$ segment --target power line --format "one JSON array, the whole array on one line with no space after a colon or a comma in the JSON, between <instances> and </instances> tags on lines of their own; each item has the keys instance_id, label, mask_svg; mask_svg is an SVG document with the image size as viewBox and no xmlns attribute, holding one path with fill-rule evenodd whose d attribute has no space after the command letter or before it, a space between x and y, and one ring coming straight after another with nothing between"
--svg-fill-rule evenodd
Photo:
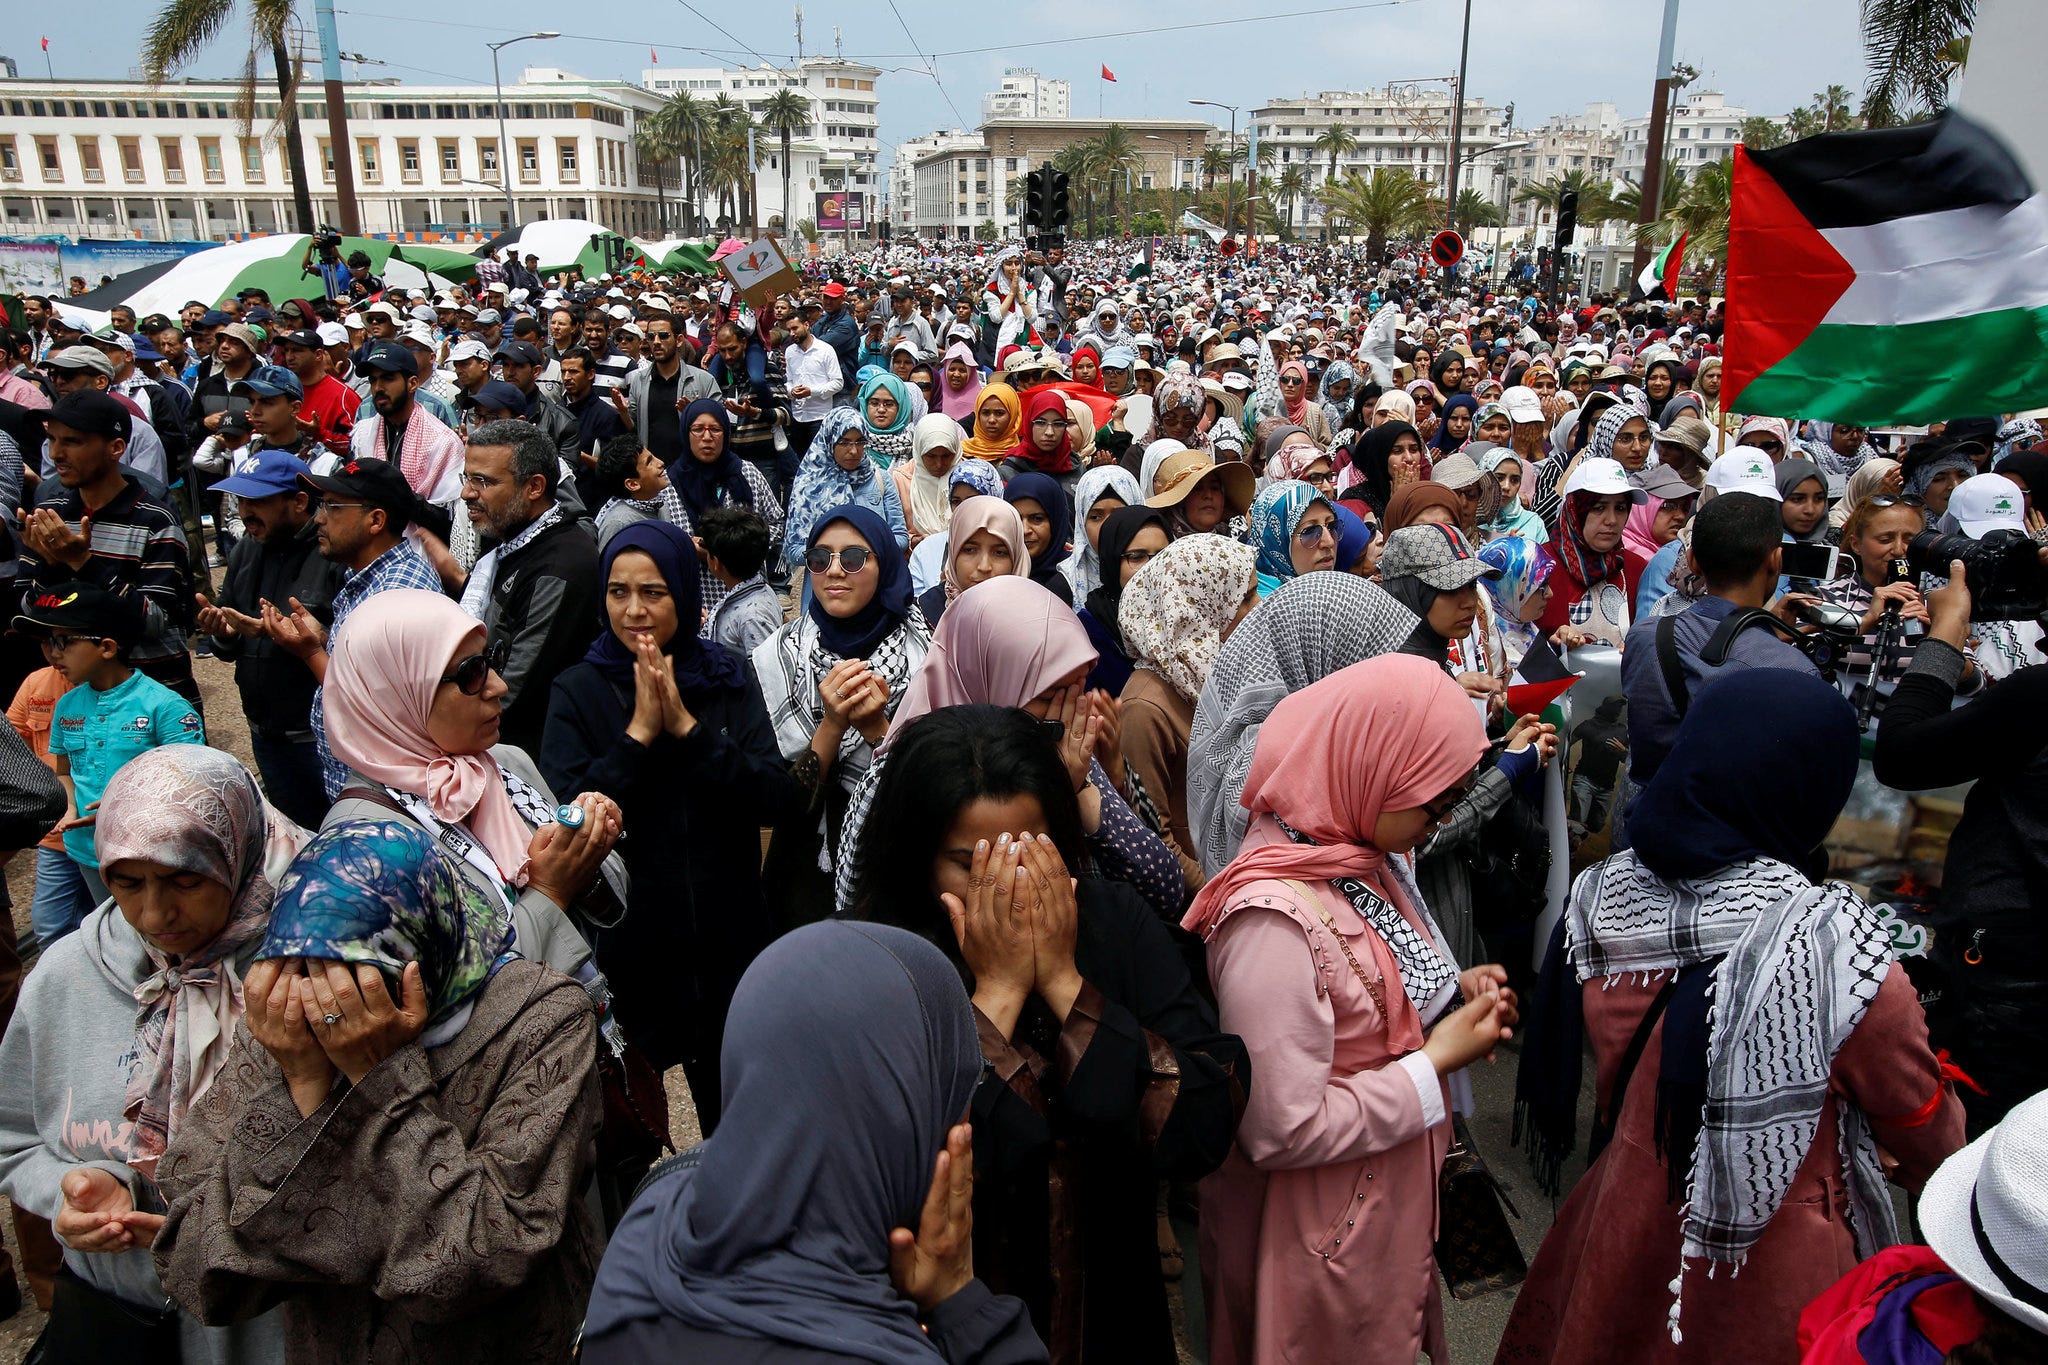
<instances>
[{"instance_id":1,"label":"power line","mask_svg":"<svg viewBox=\"0 0 2048 1365\"><path fill-rule=\"evenodd\" d=\"M1415 0L1369 0L1365 2L1278 13L1269 13L1061 38L1006 42L1001 44L931 53L928 59L921 51L910 54L860 54L848 60L863 60L871 64L875 60L901 59L907 55L927 60L1005 52L1022 49L1081 44L1130 37L1141 37L1309 17L1317 17L1396 7L1419 2Z\"/></svg>"},{"instance_id":2,"label":"power line","mask_svg":"<svg viewBox=\"0 0 2048 1365\"><path fill-rule=\"evenodd\" d=\"M925 70L938 88L954 114L957 127L966 127L966 121L936 72L932 59L924 57L917 49L917 41L900 14L895 0L888 0L890 9L897 19L919 60L924 63Z\"/></svg>"},{"instance_id":3,"label":"power line","mask_svg":"<svg viewBox=\"0 0 2048 1365\"><path fill-rule=\"evenodd\" d=\"M775 67L780 64L770 62L767 58L746 44L735 35L710 19L686 0L678 0L679 4L702 22L708 25L737 44L765 66Z\"/></svg>"},{"instance_id":4,"label":"power line","mask_svg":"<svg viewBox=\"0 0 2048 1365\"><path fill-rule=\"evenodd\" d=\"M717 49L673 43L648 44L639 39L623 39L587 34L565 32L559 35L564 39L611 45L668 47L676 51L689 52L715 58L737 58L752 49ZM364 11L337 9L335 13L350 16L443 27L486 33L500 34L510 32L501 25L485 25L428 19L409 15L404 16Z\"/></svg>"}]
</instances>

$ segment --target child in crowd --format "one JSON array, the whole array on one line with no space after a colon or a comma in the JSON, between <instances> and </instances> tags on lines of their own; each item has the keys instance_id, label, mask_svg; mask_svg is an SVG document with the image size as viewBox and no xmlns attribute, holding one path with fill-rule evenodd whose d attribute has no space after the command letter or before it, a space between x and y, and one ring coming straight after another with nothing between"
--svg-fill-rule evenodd
<instances>
[{"instance_id":1,"label":"child in crowd","mask_svg":"<svg viewBox=\"0 0 2048 1365\"><path fill-rule=\"evenodd\" d=\"M700 519L699 538L708 570L732 590L713 611L705 632L711 639L746 658L784 623L781 601L760 572L770 549L769 529L765 520L747 507L730 506L711 509Z\"/></svg>"}]
</instances>

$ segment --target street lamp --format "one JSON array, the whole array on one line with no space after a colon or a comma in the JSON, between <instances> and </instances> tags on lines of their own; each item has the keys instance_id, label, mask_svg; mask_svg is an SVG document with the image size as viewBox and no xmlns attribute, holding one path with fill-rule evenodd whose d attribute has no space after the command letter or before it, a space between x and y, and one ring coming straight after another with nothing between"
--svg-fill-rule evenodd
<instances>
[{"instance_id":1,"label":"street lamp","mask_svg":"<svg viewBox=\"0 0 2048 1365\"><path fill-rule=\"evenodd\" d=\"M1169 174L1169 194L1170 212L1169 235L1177 234L1179 230L1177 193L1181 159L1178 154L1179 147L1170 147L1169 152L1171 163ZM1145 134L1145 139L1172 144L1176 140L1155 134Z\"/></svg>"},{"instance_id":2,"label":"street lamp","mask_svg":"<svg viewBox=\"0 0 2048 1365\"><path fill-rule=\"evenodd\" d=\"M1466 153L1459 158L1458 165L1462 166L1482 157L1526 148L1534 144L1526 139L1495 144ZM1502 209L1503 225L1496 229L1495 256L1499 255L1502 234L1505 228L1505 208ZM1452 203L1449 212L1451 224L1455 226L1456 204ZM1505 175L1505 168L1497 165L1495 173Z\"/></svg>"},{"instance_id":3,"label":"street lamp","mask_svg":"<svg viewBox=\"0 0 2048 1365\"><path fill-rule=\"evenodd\" d=\"M1227 236L1231 231L1234 212L1235 123L1239 111L1238 107L1210 100L1190 99L1190 105L1224 108L1230 113L1226 194L1225 231Z\"/></svg>"},{"instance_id":4,"label":"street lamp","mask_svg":"<svg viewBox=\"0 0 2048 1365\"><path fill-rule=\"evenodd\" d=\"M503 47L531 39L552 39L560 36L558 31L546 30L531 33L514 38L486 44L492 54L494 82L495 106L499 135L498 147L501 179L505 199L506 215L506 231L516 229L516 212L513 198L511 158L507 156L506 111L502 96L502 86L499 67L499 51Z\"/></svg>"}]
</instances>

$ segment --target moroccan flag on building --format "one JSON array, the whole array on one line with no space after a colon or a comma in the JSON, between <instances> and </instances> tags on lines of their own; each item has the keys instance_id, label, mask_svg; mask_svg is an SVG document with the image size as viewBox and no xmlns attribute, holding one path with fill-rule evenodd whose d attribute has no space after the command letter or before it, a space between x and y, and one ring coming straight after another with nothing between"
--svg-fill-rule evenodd
<instances>
[{"instance_id":1,"label":"moroccan flag on building","mask_svg":"<svg viewBox=\"0 0 2048 1365\"><path fill-rule=\"evenodd\" d=\"M1681 231L1678 236L1651 260L1637 279L1631 302L1644 301L1672 302L1677 298L1684 248L1689 233Z\"/></svg>"},{"instance_id":2,"label":"moroccan flag on building","mask_svg":"<svg viewBox=\"0 0 2048 1365\"><path fill-rule=\"evenodd\" d=\"M2037 408L2048 394L2048 202L2004 143L1991 130L1952 109L1935 120L1907 127L1820 135L1765 152L1736 148L1729 234L1723 404L1730 411L1821 417L1864 424L1917 423Z\"/></svg>"},{"instance_id":3,"label":"moroccan flag on building","mask_svg":"<svg viewBox=\"0 0 2048 1365\"><path fill-rule=\"evenodd\" d=\"M1117 78L1111 70L1104 63L1101 67L1101 79L1110 82L1116 82Z\"/></svg>"}]
</instances>

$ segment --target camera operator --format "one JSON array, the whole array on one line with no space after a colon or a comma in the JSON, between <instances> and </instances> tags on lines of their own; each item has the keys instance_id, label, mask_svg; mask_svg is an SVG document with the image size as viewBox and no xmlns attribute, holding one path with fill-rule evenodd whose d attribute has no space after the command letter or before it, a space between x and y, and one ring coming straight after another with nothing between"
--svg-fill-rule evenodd
<instances>
[{"instance_id":1,"label":"camera operator","mask_svg":"<svg viewBox=\"0 0 2048 1365\"><path fill-rule=\"evenodd\" d=\"M1863 705L1863 689L1875 689L1870 714L1881 715L1887 699L1910 667L1930 616L1917 576L1906 563L1910 544L1924 529L1922 509L1915 500L1876 493L1854 508L1842 527L1842 547L1854 557L1856 571L1823 585L1822 597L1859 615L1858 640L1850 651L1838 680L1851 701ZM1973 695L1983 687L1983 676L1967 657L1957 683L1958 695Z\"/></svg>"},{"instance_id":2,"label":"camera operator","mask_svg":"<svg viewBox=\"0 0 2048 1365\"><path fill-rule=\"evenodd\" d=\"M325 297L330 300L348 297L351 272L338 251L343 237L331 228L324 227L309 239L301 264L301 277L318 274L322 280Z\"/></svg>"},{"instance_id":3,"label":"camera operator","mask_svg":"<svg viewBox=\"0 0 2048 1365\"><path fill-rule=\"evenodd\" d=\"M2008 473L1994 473L1970 477L1954 490L1945 513L1937 521L1936 530L1947 535L1958 535L1981 541L2005 531L2016 537L2030 536L2026 489ZM2039 660L2038 648L2045 635L2036 620L1979 620L1973 622L1970 638L1971 653L1988 686ZM1942 580L1929 574L1922 582L1924 591L1938 587Z\"/></svg>"},{"instance_id":4,"label":"camera operator","mask_svg":"<svg viewBox=\"0 0 2048 1365\"><path fill-rule=\"evenodd\" d=\"M1873 760L1878 780L1900 790L1921 790L1975 781L1948 847L1930 957L1937 993L1928 1010L1930 1035L1987 1093L1962 1092L1973 1138L2020 1102L2048 1086L2048 1052L2040 1047L2039 996L2048 979L2048 928L2040 912L2048 903L2048 663L2024 667L1965 707L1953 708L1971 629L1972 599L1962 561L1954 560L1947 584L1925 595L1929 627L1882 717ZM2048 568L2048 547L2037 552Z\"/></svg>"},{"instance_id":5,"label":"camera operator","mask_svg":"<svg viewBox=\"0 0 2048 1365\"><path fill-rule=\"evenodd\" d=\"M1779 503L1761 493L1723 492L1700 510L1692 524L1691 567L1704 582L1708 594L1679 614L1647 617L1634 625L1627 635L1621 670L1629 724L1631 796L1653 777L1671 750L1689 699L1720 673L1734 669L1776 668L1820 676L1814 661L1775 630L1760 624L1730 624L1741 614L1750 623L1773 601L1782 567L1782 524ZM1780 598L1777 610L1788 611L1793 598Z\"/></svg>"}]
</instances>

